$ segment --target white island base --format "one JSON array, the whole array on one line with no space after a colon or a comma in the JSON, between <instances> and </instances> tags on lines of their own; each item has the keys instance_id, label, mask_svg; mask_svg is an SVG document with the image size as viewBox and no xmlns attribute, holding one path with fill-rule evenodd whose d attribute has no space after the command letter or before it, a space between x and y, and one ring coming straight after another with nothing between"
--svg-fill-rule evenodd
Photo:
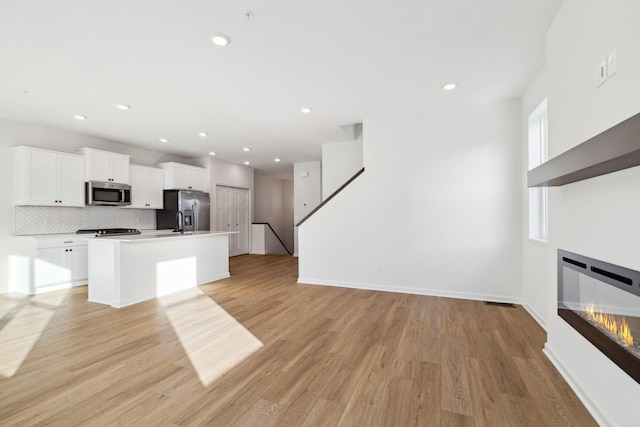
<instances>
[{"instance_id":1,"label":"white island base","mask_svg":"<svg viewBox=\"0 0 640 427\"><path fill-rule=\"evenodd\" d=\"M158 233L90 239L88 244L89 258L88 291L88 300L119 308L157 297L225 278L230 277L228 255L228 235L238 232L218 232L203 231L194 233L177 234Z\"/></svg>"}]
</instances>

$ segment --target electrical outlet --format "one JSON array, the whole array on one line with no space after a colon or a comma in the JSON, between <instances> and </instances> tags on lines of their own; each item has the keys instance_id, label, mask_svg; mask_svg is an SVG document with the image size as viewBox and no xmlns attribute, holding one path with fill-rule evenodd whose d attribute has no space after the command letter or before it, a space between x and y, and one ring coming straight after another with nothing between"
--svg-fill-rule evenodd
<instances>
[{"instance_id":1,"label":"electrical outlet","mask_svg":"<svg viewBox=\"0 0 640 427\"><path fill-rule=\"evenodd\" d=\"M382 263L376 263L376 271L380 272L380 270L381 272L383 267Z\"/></svg>"},{"instance_id":2,"label":"electrical outlet","mask_svg":"<svg viewBox=\"0 0 640 427\"><path fill-rule=\"evenodd\" d=\"M596 71L596 87L598 87L605 83L607 79L607 61L603 61L597 66Z\"/></svg>"},{"instance_id":3,"label":"electrical outlet","mask_svg":"<svg viewBox=\"0 0 640 427\"><path fill-rule=\"evenodd\" d=\"M608 57L607 64L607 74L608 78L610 78L617 73L617 65L616 56L615 52Z\"/></svg>"}]
</instances>

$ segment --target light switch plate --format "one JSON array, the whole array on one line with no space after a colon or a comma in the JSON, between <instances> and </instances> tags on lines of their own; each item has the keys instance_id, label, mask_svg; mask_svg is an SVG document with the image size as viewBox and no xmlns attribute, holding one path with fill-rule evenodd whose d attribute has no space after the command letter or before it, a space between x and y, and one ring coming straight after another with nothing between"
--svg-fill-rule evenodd
<instances>
[{"instance_id":1,"label":"light switch plate","mask_svg":"<svg viewBox=\"0 0 640 427\"><path fill-rule=\"evenodd\" d=\"M603 61L597 66L596 71L596 87L598 87L602 85L607 79L607 61Z\"/></svg>"},{"instance_id":2,"label":"light switch plate","mask_svg":"<svg viewBox=\"0 0 640 427\"><path fill-rule=\"evenodd\" d=\"M608 78L610 78L617 73L617 65L616 56L615 52L608 57L607 66L607 74Z\"/></svg>"}]
</instances>

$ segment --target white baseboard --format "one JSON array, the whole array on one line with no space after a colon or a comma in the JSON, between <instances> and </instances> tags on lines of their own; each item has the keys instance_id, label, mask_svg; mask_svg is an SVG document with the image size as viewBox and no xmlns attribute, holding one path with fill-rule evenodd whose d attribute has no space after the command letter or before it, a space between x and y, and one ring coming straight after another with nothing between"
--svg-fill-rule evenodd
<instances>
[{"instance_id":1,"label":"white baseboard","mask_svg":"<svg viewBox=\"0 0 640 427\"><path fill-rule=\"evenodd\" d=\"M598 405L594 403L586 392L581 383L569 368L566 367L556 355L547 341L543 349L543 352L576 394L579 399L598 424L602 426L615 426L616 424L609 415L600 409Z\"/></svg>"},{"instance_id":2,"label":"white baseboard","mask_svg":"<svg viewBox=\"0 0 640 427\"><path fill-rule=\"evenodd\" d=\"M265 255L267 254L266 251L253 251L249 253L252 253L250 254L261 255Z\"/></svg>"},{"instance_id":3,"label":"white baseboard","mask_svg":"<svg viewBox=\"0 0 640 427\"><path fill-rule=\"evenodd\" d=\"M488 294L471 293L454 291L448 291L410 287L405 286L393 287L384 285L355 282L348 282L328 280L303 277L298 277L298 284L305 284L341 287L348 288L379 291L442 297L472 300L508 303L521 304L521 299L519 298Z\"/></svg>"},{"instance_id":4,"label":"white baseboard","mask_svg":"<svg viewBox=\"0 0 640 427\"><path fill-rule=\"evenodd\" d=\"M43 287L39 288L35 288L34 294L41 294L53 291L68 289L73 287L86 286L88 281L85 279L84 280L73 282L64 283L56 285Z\"/></svg>"},{"instance_id":5,"label":"white baseboard","mask_svg":"<svg viewBox=\"0 0 640 427\"><path fill-rule=\"evenodd\" d=\"M523 301L522 305L523 307L534 319L545 331L547 331L546 324L544 320L533 308Z\"/></svg>"}]
</instances>

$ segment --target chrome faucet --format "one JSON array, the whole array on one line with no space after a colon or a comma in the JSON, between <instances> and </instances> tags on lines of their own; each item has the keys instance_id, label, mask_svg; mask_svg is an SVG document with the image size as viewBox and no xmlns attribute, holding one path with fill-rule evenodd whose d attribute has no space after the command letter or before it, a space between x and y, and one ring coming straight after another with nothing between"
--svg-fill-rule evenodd
<instances>
[{"instance_id":1,"label":"chrome faucet","mask_svg":"<svg viewBox=\"0 0 640 427\"><path fill-rule=\"evenodd\" d=\"M184 228L183 230L184 222L184 217L183 212L179 210L176 214L176 226L174 230L175 231L180 233L184 233Z\"/></svg>"}]
</instances>

